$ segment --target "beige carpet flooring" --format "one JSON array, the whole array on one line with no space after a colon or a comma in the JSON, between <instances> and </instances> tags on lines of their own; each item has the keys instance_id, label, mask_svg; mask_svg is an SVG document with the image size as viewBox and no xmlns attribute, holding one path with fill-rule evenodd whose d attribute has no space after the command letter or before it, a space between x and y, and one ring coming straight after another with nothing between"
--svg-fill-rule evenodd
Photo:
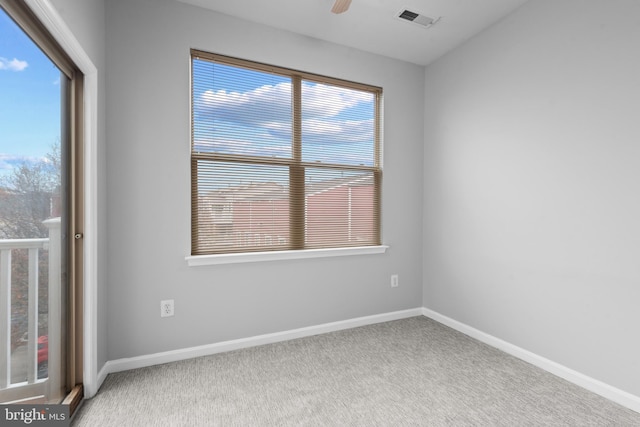
<instances>
[{"instance_id":1,"label":"beige carpet flooring","mask_svg":"<svg viewBox=\"0 0 640 427\"><path fill-rule=\"evenodd\" d=\"M640 414L625 408L427 318L421 316L342 331L109 375L97 395L83 405L72 424L77 427L119 426L470 426L640 426Z\"/></svg>"}]
</instances>

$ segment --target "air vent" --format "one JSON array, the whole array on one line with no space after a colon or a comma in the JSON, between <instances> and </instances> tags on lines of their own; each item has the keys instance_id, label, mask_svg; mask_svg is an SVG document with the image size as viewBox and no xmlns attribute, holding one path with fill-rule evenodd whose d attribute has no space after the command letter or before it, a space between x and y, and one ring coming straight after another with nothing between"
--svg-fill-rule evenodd
<instances>
[{"instance_id":1,"label":"air vent","mask_svg":"<svg viewBox=\"0 0 640 427\"><path fill-rule=\"evenodd\" d=\"M437 23L440 19L440 17L436 18L432 18L422 14L405 9L403 9L397 14L397 18L417 24L426 28L430 27Z\"/></svg>"}]
</instances>

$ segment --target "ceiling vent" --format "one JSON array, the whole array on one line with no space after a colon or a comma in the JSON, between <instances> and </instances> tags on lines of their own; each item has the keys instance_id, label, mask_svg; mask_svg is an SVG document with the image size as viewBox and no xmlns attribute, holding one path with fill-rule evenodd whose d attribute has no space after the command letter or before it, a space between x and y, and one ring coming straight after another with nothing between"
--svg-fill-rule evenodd
<instances>
[{"instance_id":1,"label":"ceiling vent","mask_svg":"<svg viewBox=\"0 0 640 427\"><path fill-rule=\"evenodd\" d=\"M422 14L405 9L403 9L397 14L397 18L403 20L415 23L425 28L428 28L436 24L440 19L440 17L436 18L432 18Z\"/></svg>"}]
</instances>

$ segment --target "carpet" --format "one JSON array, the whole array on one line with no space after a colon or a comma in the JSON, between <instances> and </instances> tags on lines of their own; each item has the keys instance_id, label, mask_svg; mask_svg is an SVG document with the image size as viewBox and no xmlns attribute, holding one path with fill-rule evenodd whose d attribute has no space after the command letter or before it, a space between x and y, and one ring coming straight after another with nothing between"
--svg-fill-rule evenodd
<instances>
[{"instance_id":1,"label":"carpet","mask_svg":"<svg viewBox=\"0 0 640 427\"><path fill-rule=\"evenodd\" d=\"M425 317L420 316L145 368L110 374L95 397L85 402L74 419L74 426L419 426L640 426L639 414Z\"/></svg>"}]
</instances>

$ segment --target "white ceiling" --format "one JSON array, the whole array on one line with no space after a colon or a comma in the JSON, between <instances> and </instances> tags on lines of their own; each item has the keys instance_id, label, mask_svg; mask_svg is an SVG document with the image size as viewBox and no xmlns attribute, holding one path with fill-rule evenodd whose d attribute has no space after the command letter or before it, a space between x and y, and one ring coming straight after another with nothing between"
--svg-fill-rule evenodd
<instances>
[{"instance_id":1,"label":"white ceiling","mask_svg":"<svg viewBox=\"0 0 640 427\"><path fill-rule=\"evenodd\" d=\"M330 12L334 0L177 0L182 2L206 8L225 14L278 28L421 65L426 65L504 17L528 0L353 0L350 9L345 13L337 15ZM428 29L413 23L396 18L399 12L405 9L442 20Z\"/></svg>"}]
</instances>

